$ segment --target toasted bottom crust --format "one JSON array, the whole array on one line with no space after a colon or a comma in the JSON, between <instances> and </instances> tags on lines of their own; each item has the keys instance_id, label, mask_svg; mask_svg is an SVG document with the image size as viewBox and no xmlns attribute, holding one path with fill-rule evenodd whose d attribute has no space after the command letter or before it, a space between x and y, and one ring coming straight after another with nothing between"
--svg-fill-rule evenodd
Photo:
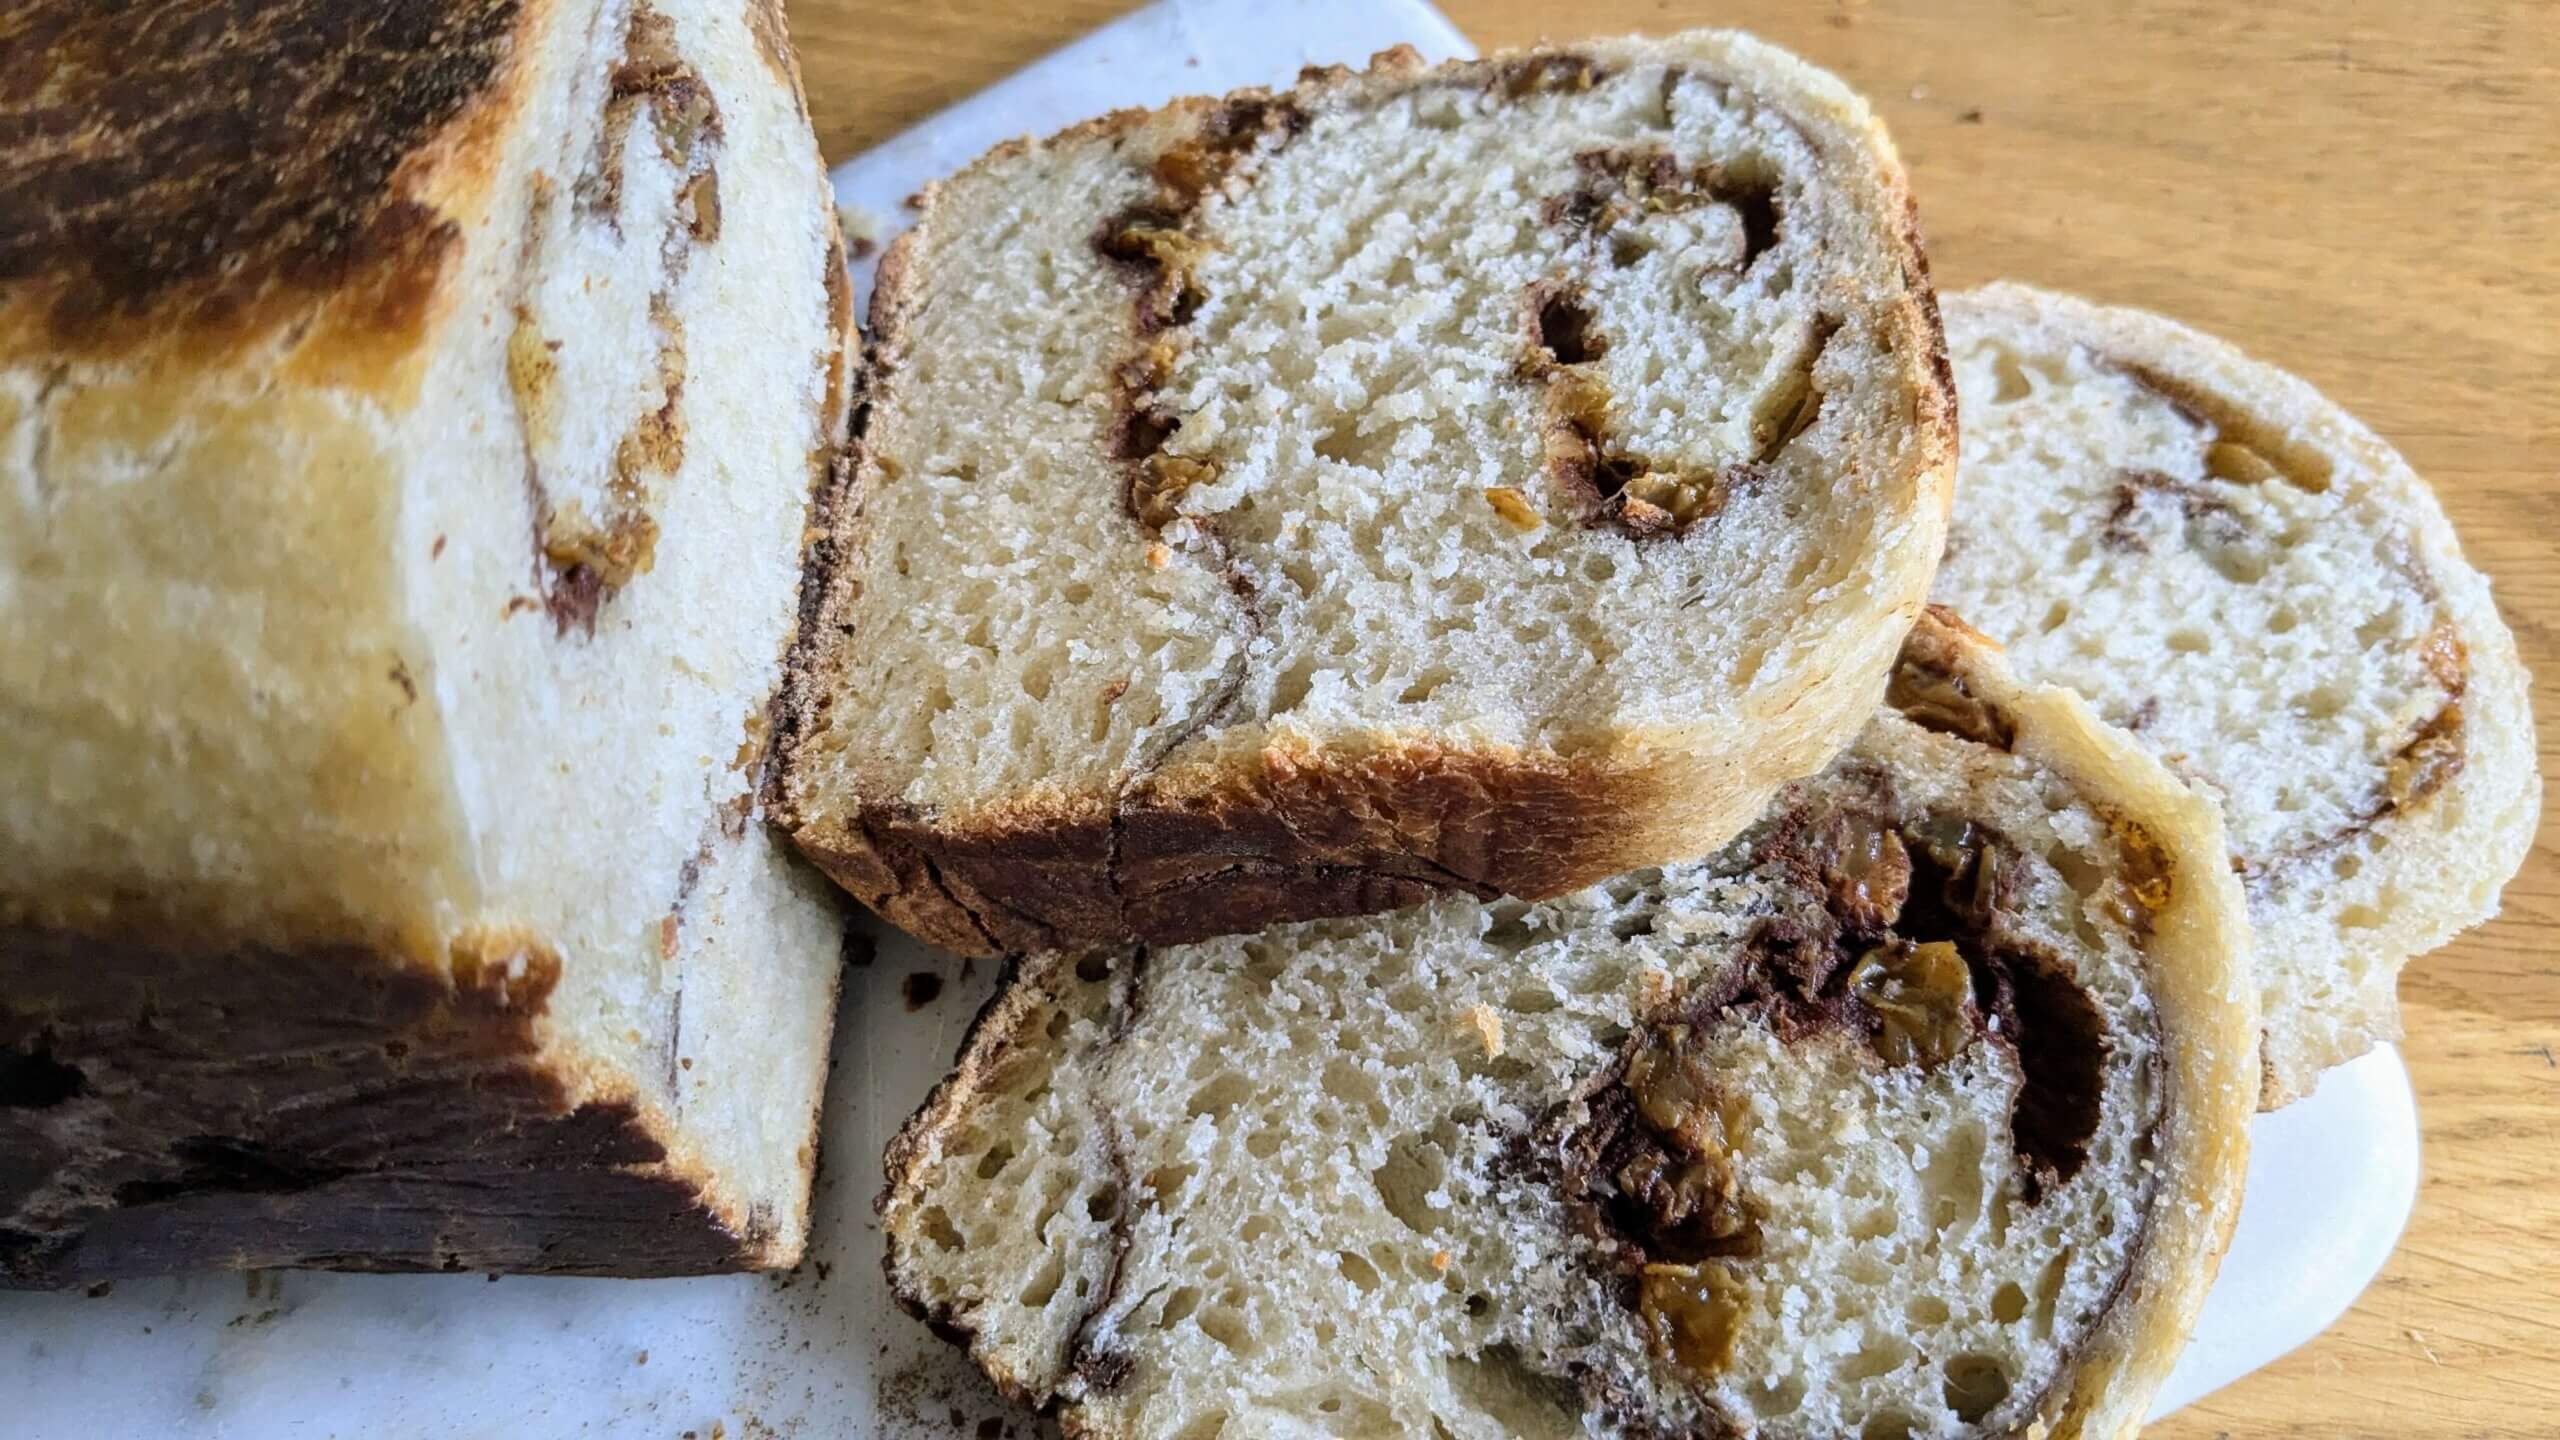
<instances>
[{"instance_id":1,"label":"toasted bottom crust","mask_svg":"<svg viewBox=\"0 0 2560 1440\"><path fill-rule=\"evenodd\" d=\"M680 1172L655 1124L627 1099L583 1099L570 1062L538 1033L557 962L536 946L457 956L450 975L368 946L194 948L16 927L0 936L0 1286L45 1288L204 1266L680 1275L790 1264L797 1248L759 1215L728 1216L703 1184Z\"/></svg>"},{"instance_id":2,"label":"toasted bottom crust","mask_svg":"<svg viewBox=\"0 0 2560 1440\"><path fill-rule=\"evenodd\" d=\"M1747 757L1621 750L1591 760L1406 742L1346 756L1309 747L1267 747L1247 765L1202 764L1148 776L1118 797L1041 808L983 825L955 826L897 805L866 805L851 824L805 824L794 838L828 875L894 923L935 945L979 957L1091 944L1182 943L1279 923L1397 909L1443 893L1547 899L1668 855L1708 851L1748 824L1781 781L1822 764L1829 747L1798 729ZM1837 678L1878 693L1884 677L1849 670Z\"/></svg>"}]
</instances>

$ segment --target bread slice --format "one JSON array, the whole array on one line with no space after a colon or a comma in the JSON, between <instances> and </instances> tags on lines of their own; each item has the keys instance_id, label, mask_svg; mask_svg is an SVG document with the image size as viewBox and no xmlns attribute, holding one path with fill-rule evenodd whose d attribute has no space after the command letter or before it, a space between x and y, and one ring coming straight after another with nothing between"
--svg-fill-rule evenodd
<instances>
[{"instance_id":1,"label":"bread slice","mask_svg":"<svg viewBox=\"0 0 2560 1440\"><path fill-rule=\"evenodd\" d=\"M2513 639L2428 488L2386 444L2311 388L2212 339L2157 317L2003 284L1949 302L1965 425L1962 494L1936 594L2007 644L2021 672L2076 689L2172 768L2219 797L2259 943L2269 1106L2310 1094L2321 1070L2400 1034L2395 982L2404 963L2490 915L2533 841L2541 801L2527 683Z\"/></svg>"},{"instance_id":2,"label":"bread slice","mask_svg":"<svg viewBox=\"0 0 2560 1440\"><path fill-rule=\"evenodd\" d=\"M1449 899L1380 919L1322 922L1177 948L1026 960L982 1017L950 1078L892 1144L880 1207L893 1288L1022 1403L1059 1406L1074 1435L2130 1436L2187 1332L2234 1216L2257 1077L2243 910L2213 810L2062 690L2016 688L1988 646L1934 619L1913 633L1890 705L1826 773L1783 790L1769 816L1714 858L1641 871L1542 905Z\"/></svg>"},{"instance_id":3,"label":"bread slice","mask_svg":"<svg viewBox=\"0 0 2560 1440\"><path fill-rule=\"evenodd\" d=\"M71 0L14 9L11 53L40 58L47 81L0 98L0 650L0 1281L52 1285L201 1264L659 1273L789 1264L800 1250L841 923L829 894L752 816L815 481L839 457L849 316L839 243L776 3L264 4L223 25L152 24Z\"/></svg>"},{"instance_id":4,"label":"bread slice","mask_svg":"<svg viewBox=\"0 0 2560 1440\"><path fill-rule=\"evenodd\" d=\"M1113 115L1043 142L1007 144L925 195L920 224L883 259L856 509L838 519L823 614L799 663L785 810L801 847L858 896L930 942L976 954L1096 941L1185 939L1459 893L1545 896L1730 839L1782 781L1817 770L1864 722L1938 550L1955 440L1937 321L1901 168L1873 115L1833 78L1744 36L1701 34L1535 51L1431 70L1394 51L1365 73L1311 71L1292 89Z\"/></svg>"}]
</instances>

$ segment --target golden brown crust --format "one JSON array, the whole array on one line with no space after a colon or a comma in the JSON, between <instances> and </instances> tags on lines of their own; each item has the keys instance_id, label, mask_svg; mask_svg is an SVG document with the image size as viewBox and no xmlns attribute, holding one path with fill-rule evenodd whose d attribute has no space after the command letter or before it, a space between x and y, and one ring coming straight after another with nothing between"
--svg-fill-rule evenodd
<instances>
[{"instance_id":1,"label":"golden brown crust","mask_svg":"<svg viewBox=\"0 0 2560 1440\"><path fill-rule=\"evenodd\" d=\"M188 942L19 927L0 931L0 1168L0 1285L52 1287L208 1265L396 1270L496 1270L639 1275L706 1273L768 1263L775 1240L753 1215L735 1230L630 1100L595 1097L575 1061L542 1043L543 1018L560 960L523 936L486 935L456 943L442 966L358 943L211 950Z\"/></svg>"},{"instance_id":2,"label":"golden brown crust","mask_svg":"<svg viewBox=\"0 0 2560 1440\"><path fill-rule=\"evenodd\" d=\"M34 345L54 354L125 349L142 337L170 335L216 349L253 340L333 307L339 337L379 347L415 333L459 244L459 226L422 195L427 170L483 164L462 134L507 78L511 53L541 5L512 0L391 0L387 3L152 0L140 6L96 7L77 0L34 0L0 22L0 348Z\"/></svg>"}]
</instances>

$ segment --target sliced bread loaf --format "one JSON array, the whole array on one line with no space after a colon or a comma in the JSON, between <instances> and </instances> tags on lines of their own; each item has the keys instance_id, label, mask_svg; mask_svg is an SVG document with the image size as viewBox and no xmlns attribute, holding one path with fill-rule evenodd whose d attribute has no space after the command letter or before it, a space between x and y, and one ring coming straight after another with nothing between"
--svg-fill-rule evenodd
<instances>
[{"instance_id":1,"label":"sliced bread loaf","mask_svg":"<svg viewBox=\"0 0 2560 1440\"><path fill-rule=\"evenodd\" d=\"M2159 317L2004 284L1948 303L1965 419L1961 497L1936 595L2006 644L2021 673L2075 688L2171 767L2219 797L2258 941L2269 1106L2309 1094L2322 1070L2399 1034L2396 980L2404 963L2490 915L2532 842L2541 801L2526 678L2513 639L2429 490L2390 447L2303 382Z\"/></svg>"},{"instance_id":2,"label":"sliced bread loaf","mask_svg":"<svg viewBox=\"0 0 2560 1440\"><path fill-rule=\"evenodd\" d=\"M829 888L752 817L815 479L835 461L845 413L846 291L834 221L776 3L279 0L196 24L197 6L12 5L11 70L44 83L0 85L0 988L0 1284L60 1284L195 1265L674 1272L791 1264L801 1247L841 925Z\"/></svg>"},{"instance_id":3,"label":"sliced bread loaf","mask_svg":"<svg viewBox=\"0 0 2560 1440\"><path fill-rule=\"evenodd\" d=\"M1993 653L1953 625L1922 622L1885 711L1826 773L1783 790L1767 818L1713 859L1641 871L1542 905L1448 899L1380 919L1320 922L1191 946L1028 959L983 1015L951 1077L891 1146L881 1212L895 1290L1024 1404L1061 1406L1071 1434L1102 1436L1304 1435L1914 1437L2132 1434L2188 1330L2234 1216L2258 1074L2242 906L2213 809L2064 691L2015 689Z\"/></svg>"},{"instance_id":4,"label":"sliced bread loaf","mask_svg":"<svg viewBox=\"0 0 2560 1440\"><path fill-rule=\"evenodd\" d=\"M1237 932L1275 920L1389 908L1440 893L1550 895L1635 865L1704 852L1748 824L1775 785L1817 769L1864 723L1940 544L1955 438L1939 332L1902 171L1873 115L1833 78L1743 36L1701 34L1532 52L1431 70L1392 52L1367 73L1309 72L1295 88L1114 115L1043 142L1007 144L925 195L920 223L883 260L857 491L831 535L823 609L797 665L785 808L801 847L856 894L927 940L968 953Z\"/></svg>"}]
</instances>

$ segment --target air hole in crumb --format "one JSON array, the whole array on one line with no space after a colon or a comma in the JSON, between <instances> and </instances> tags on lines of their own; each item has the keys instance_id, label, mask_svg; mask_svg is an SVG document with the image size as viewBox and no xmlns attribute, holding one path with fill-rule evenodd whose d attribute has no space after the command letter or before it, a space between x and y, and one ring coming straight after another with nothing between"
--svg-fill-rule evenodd
<instances>
[{"instance_id":1,"label":"air hole in crumb","mask_svg":"<svg viewBox=\"0 0 2560 1440\"><path fill-rule=\"evenodd\" d=\"M1615 562L1606 554L1595 554L1586 559L1583 566L1583 573L1586 580L1595 584L1605 584L1614 580L1618 574Z\"/></svg>"},{"instance_id":2,"label":"air hole in crumb","mask_svg":"<svg viewBox=\"0 0 2560 1440\"><path fill-rule=\"evenodd\" d=\"M1633 231L1620 230L1613 235L1610 242L1610 254L1613 267L1621 269L1633 267L1654 251L1653 243Z\"/></svg>"},{"instance_id":3,"label":"air hole in crumb","mask_svg":"<svg viewBox=\"0 0 2560 1440\"><path fill-rule=\"evenodd\" d=\"M1992 400L1996 404L2012 403L2031 394L2033 387L2018 357L2003 350L1995 357L1994 372L1996 385Z\"/></svg>"},{"instance_id":4,"label":"air hole in crumb","mask_svg":"<svg viewBox=\"0 0 2560 1440\"><path fill-rule=\"evenodd\" d=\"M2334 717L2345 709L2352 697L2352 688L2343 681L2320 686L2295 697L2290 706L2297 713L2307 718L2316 720Z\"/></svg>"},{"instance_id":5,"label":"air hole in crumb","mask_svg":"<svg viewBox=\"0 0 2560 1440\"><path fill-rule=\"evenodd\" d=\"M979 1179L992 1179L1000 1174L1017 1152L1011 1145L999 1142L988 1150L980 1159L975 1168L975 1173Z\"/></svg>"},{"instance_id":6,"label":"air hole in crumb","mask_svg":"<svg viewBox=\"0 0 2560 1440\"><path fill-rule=\"evenodd\" d=\"M1608 342L1594 327L1594 315L1570 292L1556 291L1548 294L1541 300L1536 314L1537 340L1561 365L1579 365L1606 354Z\"/></svg>"},{"instance_id":7,"label":"air hole in crumb","mask_svg":"<svg viewBox=\"0 0 2560 1440\"><path fill-rule=\"evenodd\" d=\"M1359 430L1359 416L1347 415L1338 420L1317 437L1313 447L1318 457L1355 468L1381 469L1392 450L1392 434L1363 436Z\"/></svg>"},{"instance_id":8,"label":"air hole in crumb","mask_svg":"<svg viewBox=\"0 0 2560 1440\"><path fill-rule=\"evenodd\" d=\"M1239 1240L1246 1245L1256 1244L1278 1232L1278 1224L1267 1215L1256 1214L1247 1218L1238 1231Z\"/></svg>"},{"instance_id":9,"label":"air hole in crumb","mask_svg":"<svg viewBox=\"0 0 2560 1440\"><path fill-rule=\"evenodd\" d=\"M1078 980L1086 984L1098 984L1110 977L1111 961L1109 954L1097 952L1083 956L1076 962L1075 973Z\"/></svg>"},{"instance_id":10,"label":"air hole in crumb","mask_svg":"<svg viewBox=\"0 0 2560 1440\"><path fill-rule=\"evenodd\" d=\"M2285 634L2296 628L2299 623L2299 615L2292 607L2278 607L2269 617L2265 626L2268 633L2275 634Z\"/></svg>"},{"instance_id":11,"label":"air hole in crumb","mask_svg":"<svg viewBox=\"0 0 2560 1440\"><path fill-rule=\"evenodd\" d=\"M1891 1205L1883 1205L1863 1212L1851 1222L1848 1234L1852 1240L1874 1240L1893 1235L1899 1229L1899 1217Z\"/></svg>"},{"instance_id":12,"label":"air hole in crumb","mask_svg":"<svg viewBox=\"0 0 2560 1440\"><path fill-rule=\"evenodd\" d=\"M1242 1354L1246 1352L1247 1334L1242 1314L1228 1303L1198 1313L1196 1323L1202 1332L1232 1353Z\"/></svg>"},{"instance_id":13,"label":"air hole in crumb","mask_svg":"<svg viewBox=\"0 0 2560 1440\"><path fill-rule=\"evenodd\" d=\"M1761 1417L1770 1418L1792 1414L1801 1409L1807 1396L1808 1386L1801 1374L1790 1374L1761 1389L1753 1400L1753 1408Z\"/></svg>"},{"instance_id":14,"label":"air hole in crumb","mask_svg":"<svg viewBox=\"0 0 2560 1440\"><path fill-rule=\"evenodd\" d=\"M1409 1229L1420 1234L1432 1233L1438 1224L1428 1198L1445 1180L1446 1168L1444 1156L1425 1139L1409 1136L1398 1139L1390 1148L1387 1160L1370 1175L1388 1212Z\"/></svg>"},{"instance_id":15,"label":"air hole in crumb","mask_svg":"<svg viewBox=\"0 0 2560 1440\"><path fill-rule=\"evenodd\" d=\"M1465 1302L1465 1313L1471 1317L1480 1317L1490 1312L1491 1304L1489 1298L1479 1292L1468 1296Z\"/></svg>"},{"instance_id":16,"label":"air hole in crumb","mask_svg":"<svg viewBox=\"0 0 2560 1440\"><path fill-rule=\"evenodd\" d=\"M1194 1118L1207 1115L1221 1118L1252 1095L1252 1087L1244 1077L1233 1072L1226 1072L1219 1075L1195 1091L1188 1101L1187 1113Z\"/></svg>"},{"instance_id":17,"label":"air hole in crumb","mask_svg":"<svg viewBox=\"0 0 2560 1440\"><path fill-rule=\"evenodd\" d=\"M1455 678L1454 674L1445 668L1436 666L1427 669L1421 674L1415 677L1398 696L1398 704L1413 705L1429 701L1439 688Z\"/></svg>"},{"instance_id":18,"label":"air hole in crumb","mask_svg":"<svg viewBox=\"0 0 2560 1440\"><path fill-rule=\"evenodd\" d=\"M1063 1255L1053 1250L1048 1252L1042 1266L1018 1296L1019 1303L1028 1308L1044 1307L1055 1295L1065 1279Z\"/></svg>"},{"instance_id":19,"label":"air hole in crumb","mask_svg":"<svg viewBox=\"0 0 2560 1440\"><path fill-rule=\"evenodd\" d=\"M2023 1290L2014 1282L2004 1283L1994 1295L1991 1304L1992 1314L1997 1321L2004 1324L2012 1324L2023 1318L2027 1308L2027 1298Z\"/></svg>"},{"instance_id":20,"label":"air hole in crumb","mask_svg":"<svg viewBox=\"0 0 2560 1440\"><path fill-rule=\"evenodd\" d=\"M1951 1318L1951 1311L1945 1302L1936 1296L1922 1295L1913 1298L1906 1303L1905 1310L1906 1317L1915 1325L1936 1326L1945 1324Z\"/></svg>"},{"instance_id":21,"label":"air hole in crumb","mask_svg":"<svg viewBox=\"0 0 2560 1440\"><path fill-rule=\"evenodd\" d=\"M2344 852L2337 855L2332 864L2333 873L2339 880L2351 880L2360 873L2362 866L2361 857L2351 852Z\"/></svg>"},{"instance_id":22,"label":"air hole in crumb","mask_svg":"<svg viewBox=\"0 0 2560 1440\"><path fill-rule=\"evenodd\" d=\"M1024 669L1020 679L1021 689L1035 702L1046 700L1050 692L1053 678L1047 667L1035 666Z\"/></svg>"},{"instance_id":23,"label":"air hole in crumb","mask_svg":"<svg viewBox=\"0 0 2560 1440\"><path fill-rule=\"evenodd\" d=\"M2041 623L2043 632L2049 634L2061 628L2070 619L2072 608L2068 602L2057 600L2049 608Z\"/></svg>"},{"instance_id":24,"label":"air hole in crumb","mask_svg":"<svg viewBox=\"0 0 2560 1440\"><path fill-rule=\"evenodd\" d=\"M934 1206L926 1209L920 1217L920 1226L926 1238L940 1248L957 1250L965 1248L965 1243L943 1207Z\"/></svg>"},{"instance_id":25,"label":"air hole in crumb","mask_svg":"<svg viewBox=\"0 0 2560 1440\"><path fill-rule=\"evenodd\" d=\"M1487 928L1480 939L1487 947L1507 953L1518 953L1535 940L1537 934L1526 922L1527 906L1516 901L1497 902L1489 911Z\"/></svg>"},{"instance_id":26,"label":"air hole in crumb","mask_svg":"<svg viewBox=\"0 0 2560 1440\"><path fill-rule=\"evenodd\" d=\"M1196 1166L1177 1163L1160 1166L1149 1172L1145 1180L1148 1191L1160 1204L1177 1194L1196 1172Z\"/></svg>"},{"instance_id":27,"label":"air hole in crumb","mask_svg":"<svg viewBox=\"0 0 2560 1440\"><path fill-rule=\"evenodd\" d=\"M1047 1038L1052 1041L1063 1040L1071 1028L1072 1018L1066 1011L1054 1011L1042 1028Z\"/></svg>"},{"instance_id":28,"label":"air hole in crumb","mask_svg":"<svg viewBox=\"0 0 2560 1440\"><path fill-rule=\"evenodd\" d=\"M1943 1396L1947 1405L1967 1424L1979 1423L2008 1397L2012 1382L2004 1365L1996 1359L1978 1354L1964 1354L1951 1359L1944 1364Z\"/></svg>"},{"instance_id":29,"label":"air hole in crumb","mask_svg":"<svg viewBox=\"0 0 2560 1440\"><path fill-rule=\"evenodd\" d=\"M1364 1292L1373 1292L1380 1286L1380 1274L1368 1260L1352 1252L1339 1252L1337 1267L1345 1279Z\"/></svg>"},{"instance_id":30,"label":"air hole in crumb","mask_svg":"<svg viewBox=\"0 0 2560 1440\"><path fill-rule=\"evenodd\" d=\"M1117 1186L1104 1186L1087 1198L1086 1207L1088 1218L1098 1223L1110 1223L1118 1217L1121 1205L1121 1193Z\"/></svg>"},{"instance_id":31,"label":"air hole in crumb","mask_svg":"<svg viewBox=\"0 0 2560 1440\"><path fill-rule=\"evenodd\" d=\"M1616 938L1623 940L1652 935L1655 930L1655 915L1649 911L1619 917L1611 923L1611 931Z\"/></svg>"},{"instance_id":32,"label":"air hole in crumb","mask_svg":"<svg viewBox=\"0 0 2560 1440\"><path fill-rule=\"evenodd\" d=\"M1246 1149L1255 1159L1267 1159L1281 1149L1282 1137L1278 1131L1266 1128L1254 1131L1246 1140Z\"/></svg>"},{"instance_id":33,"label":"air hole in crumb","mask_svg":"<svg viewBox=\"0 0 2560 1440\"><path fill-rule=\"evenodd\" d=\"M1301 658L1293 663L1275 678L1271 704L1271 714L1275 716L1290 713L1305 702L1311 690L1314 663L1311 659Z\"/></svg>"},{"instance_id":34,"label":"air hole in crumb","mask_svg":"<svg viewBox=\"0 0 2560 1440\"><path fill-rule=\"evenodd\" d=\"M1189 1316L1197 1309L1202 1297L1200 1290L1192 1286L1183 1286L1174 1290L1166 1297L1159 1315L1158 1324L1168 1326L1178 1323Z\"/></svg>"},{"instance_id":35,"label":"air hole in crumb","mask_svg":"<svg viewBox=\"0 0 2560 1440\"><path fill-rule=\"evenodd\" d=\"M1550 1012L1559 1008L1562 1002L1551 990L1522 988L1515 990L1505 997L1504 1008L1516 1014L1538 1014Z\"/></svg>"},{"instance_id":36,"label":"air hole in crumb","mask_svg":"<svg viewBox=\"0 0 2560 1440\"><path fill-rule=\"evenodd\" d=\"M1859 1440L1911 1440L1919 1432L1912 1418L1899 1411L1888 1410L1870 1416L1860 1429Z\"/></svg>"},{"instance_id":37,"label":"air hole in crumb","mask_svg":"<svg viewBox=\"0 0 2560 1440\"><path fill-rule=\"evenodd\" d=\"M1847 1359L1840 1368L1839 1375L1846 1380L1867 1380L1888 1374L1901 1368L1910 1358L1910 1350L1896 1337L1884 1334L1875 1334L1870 1336L1858 1352Z\"/></svg>"},{"instance_id":38,"label":"air hole in crumb","mask_svg":"<svg viewBox=\"0 0 2560 1440\"><path fill-rule=\"evenodd\" d=\"M2346 908L2338 914L2340 927L2348 929L2374 929L2382 926L2385 920L2383 912L2372 906L2357 904Z\"/></svg>"},{"instance_id":39,"label":"air hole in crumb","mask_svg":"<svg viewBox=\"0 0 2560 1440\"><path fill-rule=\"evenodd\" d=\"M2211 649L2210 637L2204 632L2190 627L2172 631L2166 638L2167 647L2174 652L2185 653L2205 653Z\"/></svg>"}]
</instances>

